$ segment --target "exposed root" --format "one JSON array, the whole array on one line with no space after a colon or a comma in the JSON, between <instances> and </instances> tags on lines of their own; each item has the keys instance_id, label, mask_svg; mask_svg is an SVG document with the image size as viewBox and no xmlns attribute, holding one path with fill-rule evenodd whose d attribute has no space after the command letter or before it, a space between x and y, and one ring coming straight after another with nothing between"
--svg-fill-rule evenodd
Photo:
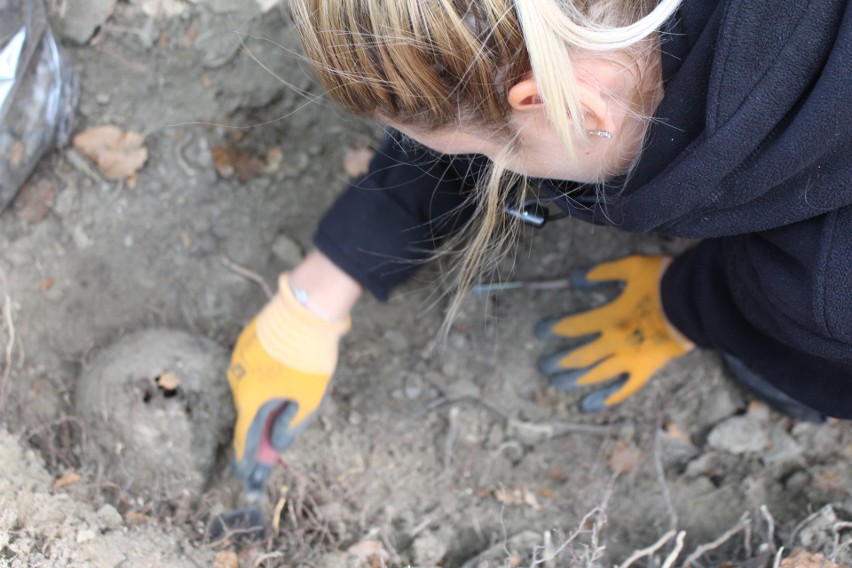
<instances>
[{"instance_id":1,"label":"exposed root","mask_svg":"<svg viewBox=\"0 0 852 568\"><path fill-rule=\"evenodd\" d=\"M711 542L698 546L686 559L681 566L686 567L693 565L701 556L718 548L727 542L732 538L744 530L751 524L750 515L746 512L736 525Z\"/></svg>"},{"instance_id":2,"label":"exposed root","mask_svg":"<svg viewBox=\"0 0 852 568\"><path fill-rule=\"evenodd\" d=\"M557 559L579 536L589 531L586 527L593 520L590 535L590 542L591 546L584 555L583 562L571 564L578 565L592 566L602 555L606 547L599 544L601 527L605 526L607 522L606 512L613 489L613 484L611 483L600 504L585 514L578 524L577 528L569 534L559 547L551 551L547 551L545 558L538 558L539 552L543 551L546 547L536 547L533 551L533 557L529 568L550 563Z\"/></svg>"},{"instance_id":3,"label":"exposed root","mask_svg":"<svg viewBox=\"0 0 852 568\"><path fill-rule=\"evenodd\" d=\"M669 542L673 538L676 536L676 531L672 530L665 534L653 544L645 548L633 552L618 568L627 568L639 560L650 556L654 554Z\"/></svg>"},{"instance_id":4,"label":"exposed root","mask_svg":"<svg viewBox=\"0 0 852 568\"><path fill-rule=\"evenodd\" d=\"M225 267L238 274L254 282L260 286L269 300L275 295L272 289L263 277L256 273L235 263L225 256L221 255L220 260Z\"/></svg>"},{"instance_id":5,"label":"exposed root","mask_svg":"<svg viewBox=\"0 0 852 568\"><path fill-rule=\"evenodd\" d=\"M782 560L783 554L785 550L784 546L781 546L775 556L773 564L773 568L780 568Z\"/></svg>"},{"instance_id":6,"label":"exposed root","mask_svg":"<svg viewBox=\"0 0 852 568\"><path fill-rule=\"evenodd\" d=\"M684 544L684 539L686 535L686 531L682 531L677 534L675 547L667 557L663 563L662 568L671 568L679 556L683 548Z\"/></svg>"}]
</instances>

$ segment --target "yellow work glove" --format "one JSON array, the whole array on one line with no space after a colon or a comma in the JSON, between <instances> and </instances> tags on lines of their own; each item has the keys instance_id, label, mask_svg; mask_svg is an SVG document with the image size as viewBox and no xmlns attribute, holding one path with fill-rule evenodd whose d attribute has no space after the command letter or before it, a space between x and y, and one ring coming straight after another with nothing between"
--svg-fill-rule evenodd
<instances>
[{"instance_id":1,"label":"yellow work glove","mask_svg":"<svg viewBox=\"0 0 852 568\"><path fill-rule=\"evenodd\" d=\"M320 318L299 301L290 286L288 275L284 273L279 280L279 292L244 330L236 343L228 373L228 379L237 413L233 442L235 475L246 483L249 495L261 493L279 453L290 446L324 398L337 362L339 338L349 330L350 321L330 322Z\"/></svg>"},{"instance_id":2,"label":"yellow work glove","mask_svg":"<svg viewBox=\"0 0 852 568\"><path fill-rule=\"evenodd\" d=\"M643 387L653 374L673 359L690 351L694 346L669 325L662 309L660 297L660 283L668 257L629 256L618 260L597 265L588 270L574 273L571 278L572 288L589 290L619 287L620 291L616 298L605 305L583 312L540 322L537 332L541 338L568 338L574 341L571 347L541 360L539 366L543 372L553 377L553 384L558 390L572 391L584 386L608 384L582 399L581 409L594 412L622 402Z\"/></svg>"}]
</instances>

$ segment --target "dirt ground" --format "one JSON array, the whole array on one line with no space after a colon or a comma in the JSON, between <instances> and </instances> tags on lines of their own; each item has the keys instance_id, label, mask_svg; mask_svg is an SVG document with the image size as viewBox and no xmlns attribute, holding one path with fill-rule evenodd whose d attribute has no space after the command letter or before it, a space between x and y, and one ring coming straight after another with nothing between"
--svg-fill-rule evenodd
<instances>
[{"instance_id":1,"label":"dirt ground","mask_svg":"<svg viewBox=\"0 0 852 568\"><path fill-rule=\"evenodd\" d=\"M266 297L255 275L270 283L308 250L315 221L347 180L345 154L377 142L379 129L348 117L325 100L298 57L297 43L283 9L227 0L106 2L104 22L89 22L92 38L68 25L81 1L51 4L55 28L64 31L66 52L82 79L76 131L107 124L144 134L149 158L135 180L108 182L94 165L71 146L50 154L39 166L24 193L0 218L3 318L1 343L7 353L0 393L0 566L310 566L322 568L387 565L424 567L666 565L808 566L852 564L852 430L847 423L798 424L754 402L730 382L714 353L694 352L671 365L634 399L597 417L577 412L578 396L555 393L536 370L536 360L557 348L534 338L537 320L591 305L604 298L569 291L515 291L468 301L445 346L434 345L445 303L435 298L437 271L429 267L385 306L368 298L355 309L352 332L344 339L334 390L273 477L264 508L272 529L265 541L249 544L204 542L209 518L240 505L238 489L227 473L227 446L213 436L200 485L159 483L196 466L168 456L194 446L192 405L161 381L182 364L161 362L155 349L142 370L129 364L117 374L148 386L104 399L102 412L78 409L78 385L117 340L143 330L173 329L207 339L225 353ZM557 279L574 268L632 253L677 252L690 244L564 222L524 236L512 260L516 278ZM121 467L129 445L91 416L105 416L147 427L151 442L133 449L131 457L146 466ZM207 380L223 388L225 362ZM230 424L230 409L220 409L217 427ZM167 406L176 398L185 404L176 411Z\"/></svg>"}]
</instances>

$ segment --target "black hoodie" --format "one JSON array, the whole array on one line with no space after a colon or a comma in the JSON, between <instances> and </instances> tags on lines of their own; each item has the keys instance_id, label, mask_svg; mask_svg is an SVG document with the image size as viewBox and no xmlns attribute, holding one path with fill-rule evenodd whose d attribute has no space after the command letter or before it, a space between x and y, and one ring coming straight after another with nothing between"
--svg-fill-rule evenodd
<instances>
[{"instance_id":1,"label":"black hoodie","mask_svg":"<svg viewBox=\"0 0 852 568\"><path fill-rule=\"evenodd\" d=\"M641 160L628 181L616 180L600 199L565 193L555 184L543 183L541 188L574 218L633 231L706 239L676 260L663 279L663 303L668 318L695 343L734 355L786 393L828 415L852 419L852 11L847 0L779 1L729 0L716 3L687 0L664 31L663 50L665 93ZM319 249L381 299L405 280L441 239L464 220L464 213L453 213L473 185L480 160L437 155L391 136L380 148L368 175L348 189L322 220L315 241Z\"/></svg>"}]
</instances>

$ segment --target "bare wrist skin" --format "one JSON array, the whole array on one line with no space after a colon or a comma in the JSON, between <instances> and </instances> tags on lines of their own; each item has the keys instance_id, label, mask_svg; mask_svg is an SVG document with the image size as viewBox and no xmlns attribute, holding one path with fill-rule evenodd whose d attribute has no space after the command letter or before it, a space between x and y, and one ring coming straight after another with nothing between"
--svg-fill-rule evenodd
<instances>
[{"instance_id":1,"label":"bare wrist skin","mask_svg":"<svg viewBox=\"0 0 852 568\"><path fill-rule=\"evenodd\" d=\"M318 250L313 250L305 258L290 274L290 283L307 294L308 300L306 307L320 317L329 321L340 321L347 317L363 292L363 287Z\"/></svg>"}]
</instances>

